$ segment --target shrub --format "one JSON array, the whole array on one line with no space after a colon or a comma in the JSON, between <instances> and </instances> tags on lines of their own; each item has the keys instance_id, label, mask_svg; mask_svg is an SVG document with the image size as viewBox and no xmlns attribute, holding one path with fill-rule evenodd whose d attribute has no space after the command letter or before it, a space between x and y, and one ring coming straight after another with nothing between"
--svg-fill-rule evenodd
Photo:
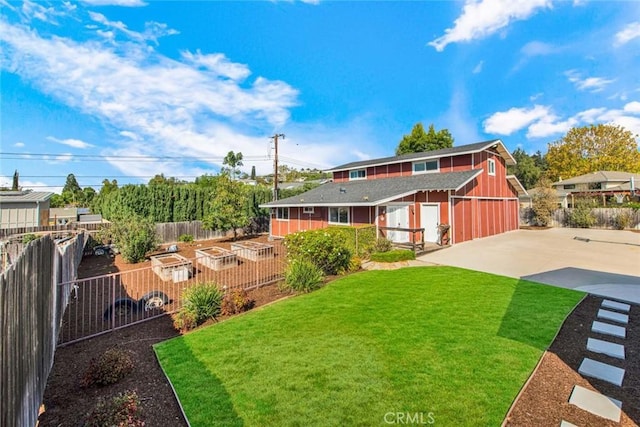
<instances>
[{"instance_id":1,"label":"shrub","mask_svg":"<svg viewBox=\"0 0 640 427\"><path fill-rule=\"evenodd\" d=\"M613 225L615 229L619 230L623 230L630 227L632 218L630 212L624 211L619 211L613 218Z\"/></svg>"},{"instance_id":2,"label":"shrub","mask_svg":"<svg viewBox=\"0 0 640 427\"><path fill-rule=\"evenodd\" d=\"M548 226L551 222L552 216L558 206L558 202L556 190L551 186L551 182L547 179L543 178L539 182L536 188L537 190L532 199L533 218L536 224L540 226Z\"/></svg>"},{"instance_id":3,"label":"shrub","mask_svg":"<svg viewBox=\"0 0 640 427\"><path fill-rule=\"evenodd\" d=\"M183 234L179 236L178 241L181 242L187 243L191 243L195 240L194 239L193 235L189 234Z\"/></svg>"},{"instance_id":4,"label":"shrub","mask_svg":"<svg viewBox=\"0 0 640 427\"><path fill-rule=\"evenodd\" d=\"M411 260L415 260L416 257L414 252L410 250L406 250L394 250L386 252L375 253L371 255L371 261L380 262L384 262L388 263L393 262L397 262Z\"/></svg>"},{"instance_id":5,"label":"shrub","mask_svg":"<svg viewBox=\"0 0 640 427\"><path fill-rule=\"evenodd\" d=\"M198 326L195 314L189 311L185 310L180 310L172 315L173 324L174 328L180 332L186 332Z\"/></svg>"},{"instance_id":6,"label":"shrub","mask_svg":"<svg viewBox=\"0 0 640 427\"><path fill-rule=\"evenodd\" d=\"M37 240L38 238L38 236L34 234L25 234L22 238L22 242L25 246L26 245L32 241Z\"/></svg>"},{"instance_id":7,"label":"shrub","mask_svg":"<svg viewBox=\"0 0 640 427\"><path fill-rule=\"evenodd\" d=\"M230 315L239 313L250 310L255 305L255 301L249 298L245 290L233 290L228 293L224 295L221 305L221 315Z\"/></svg>"},{"instance_id":8,"label":"shrub","mask_svg":"<svg viewBox=\"0 0 640 427\"><path fill-rule=\"evenodd\" d=\"M305 259L294 259L289 264L285 272L285 288L297 292L310 292L320 287L321 284L324 278L322 270L315 264Z\"/></svg>"},{"instance_id":9,"label":"shrub","mask_svg":"<svg viewBox=\"0 0 640 427\"><path fill-rule=\"evenodd\" d=\"M218 288L215 283L199 283L194 286L184 291L182 295L183 303L183 310L189 312L194 316L196 324L198 325L209 319L214 318L220 313L223 294Z\"/></svg>"},{"instance_id":10,"label":"shrub","mask_svg":"<svg viewBox=\"0 0 640 427\"><path fill-rule=\"evenodd\" d=\"M590 228L595 224L596 220L595 216L593 215L591 205L585 201L581 201L576 203L574 207L568 214L566 218L567 223L570 227L585 228Z\"/></svg>"},{"instance_id":11,"label":"shrub","mask_svg":"<svg viewBox=\"0 0 640 427\"><path fill-rule=\"evenodd\" d=\"M144 260L146 253L156 248L158 243L156 233L155 224L148 219L134 216L114 221L108 230L109 238L113 240L121 254L125 262L132 263L136 263Z\"/></svg>"},{"instance_id":12,"label":"shrub","mask_svg":"<svg viewBox=\"0 0 640 427\"><path fill-rule=\"evenodd\" d=\"M142 418L140 399L135 391L128 390L110 399L101 398L95 407L88 415L85 427L102 427L106 426L129 427L143 427L145 423Z\"/></svg>"},{"instance_id":13,"label":"shrub","mask_svg":"<svg viewBox=\"0 0 640 427\"><path fill-rule=\"evenodd\" d=\"M374 248L374 252L387 252L391 250L392 248L392 242L386 238L378 238L375 243Z\"/></svg>"},{"instance_id":14,"label":"shrub","mask_svg":"<svg viewBox=\"0 0 640 427\"><path fill-rule=\"evenodd\" d=\"M317 230L313 231L308 231L287 235L285 238L285 244L288 250L288 254L291 260L305 260L313 263L322 270L324 274L331 275L341 273L348 270L351 257L351 251L345 246L344 241L337 236L330 233L325 230Z\"/></svg>"},{"instance_id":15,"label":"shrub","mask_svg":"<svg viewBox=\"0 0 640 427\"><path fill-rule=\"evenodd\" d=\"M114 348L106 351L97 359L92 359L88 368L83 377L81 385L87 387L94 384L103 386L115 383L124 378L133 370L134 364L131 355L128 351Z\"/></svg>"},{"instance_id":16,"label":"shrub","mask_svg":"<svg viewBox=\"0 0 640 427\"><path fill-rule=\"evenodd\" d=\"M353 256L350 260L348 270L351 273L360 270L362 264L362 260L361 258L357 256Z\"/></svg>"}]
</instances>

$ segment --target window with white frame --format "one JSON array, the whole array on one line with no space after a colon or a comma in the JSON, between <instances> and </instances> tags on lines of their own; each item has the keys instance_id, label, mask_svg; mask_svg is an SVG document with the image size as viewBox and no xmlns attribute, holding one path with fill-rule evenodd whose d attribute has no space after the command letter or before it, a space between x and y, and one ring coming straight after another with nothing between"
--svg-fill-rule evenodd
<instances>
[{"instance_id":1,"label":"window with white frame","mask_svg":"<svg viewBox=\"0 0 640 427\"><path fill-rule=\"evenodd\" d=\"M276 216L278 220L289 220L289 208L285 207L278 207L276 212Z\"/></svg>"},{"instance_id":2,"label":"window with white frame","mask_svg":"<svg viewBox=\"0 0 640 427\"><path fill-rule=\"evenodd\" d=\"M366 179L366 169L360 169L356 170L352 170L349 172L349 176L350 180L357 180Z\"/></svg>"},{"instance_id":3,"label":"window with white frame","mask_svg":"<svg viewBox=\"0 0 640 427\"><path fill-rule=\"evenodd\" d=\"M334 224L349 224L349 207L329 207L329 223Z\"/></svg>"},{"instance_id":4,"label":"window with white frame","mask_svg":"<svg viewBox=\"0 0 640 427\"><path fill-rule=\"evenodd\" d=\"M491 175L495 175L495 160L493 159L488 159L488 174Z\"/></svg>"},{"instance_id":5,"label":"window with white frame","mask_svg":"<svg viewBox=\"0 0 640 427\"><path fill-rule=\"evenodd\" d=\"M314 214L314 207L303 207L303 213L306 214Z\"/></svg>"},{"instance_id":6,"label":"window with white frame","mask_svg":"<svg viewBox=\"0 0 640 427\"><path fill-rule=\"evenodd\" d=\"M416 162L413 163L413 173L416 174L433 172L437 172L439 169L439 159L434 159L436 160L431 160Z\"/></svg>"}]
</instances>

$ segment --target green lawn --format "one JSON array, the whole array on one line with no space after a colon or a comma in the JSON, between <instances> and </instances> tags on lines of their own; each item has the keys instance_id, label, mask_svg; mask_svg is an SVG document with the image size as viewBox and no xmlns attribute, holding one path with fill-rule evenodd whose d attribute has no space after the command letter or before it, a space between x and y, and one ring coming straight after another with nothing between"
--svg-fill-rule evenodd
<instances>
[{"instance_id":1,"label":"green lawn","mask_svg":"<svg viewBox=\"0 0 640 427\"><path fill-rule=\"evenodd\" d=\"M510 405L565 318L582 297L582 293L494 275L449 267L425 267L359 273L340 279L313 293L295 297L157 345L155 349L161 364L174 385L192 426L234 425L259 426L309 426L382 425L408 413L413 421L451 426L500 424Z\"/></svg>"}]
</instances>

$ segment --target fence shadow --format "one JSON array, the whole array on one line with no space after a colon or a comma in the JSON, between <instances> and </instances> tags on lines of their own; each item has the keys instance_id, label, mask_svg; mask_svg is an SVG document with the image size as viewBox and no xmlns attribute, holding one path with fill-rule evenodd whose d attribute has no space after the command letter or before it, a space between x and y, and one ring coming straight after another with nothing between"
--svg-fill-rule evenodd
<instances>
[{"instance_id":1,"label":"fence shadow","mask_svg":"<svg viewBox=\"0 0 640 427\"><path fill-rule=\"evenodd\" d=\"M215 375L194 355L185 337L178 337L154 346L154 350L162 369L171 382L190 425L201 425L241 427L244 423L237 413L230 396L223 382Z\"/></svg>"}]
</instances>

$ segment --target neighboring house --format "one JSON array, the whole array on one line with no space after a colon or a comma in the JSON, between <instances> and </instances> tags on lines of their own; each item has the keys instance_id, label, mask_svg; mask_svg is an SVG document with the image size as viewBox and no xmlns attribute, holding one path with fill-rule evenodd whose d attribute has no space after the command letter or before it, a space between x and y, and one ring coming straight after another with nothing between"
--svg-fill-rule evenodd
<instances>
[{"instance_id":1,"label":"neighboring house","mask_svg":"<svg viewBox=\"0 0 640 427\"><path fill-rule=\"evenodd\" d=\"M51 208L49 215L49 225L66 225L70 223L77 222L78 218L78 208L74 207L69 207L65 208Z\"/></svg>"},{"instance_id":2,"label":"neighboring house","mask_svg":"<svg viewBox=\"0 0 640 427\"><path fill-rule=\"evenodd\" d=\"M626 172L608 171L600 171L575 177L565 180L561 180L552 184L557 192L561 206L565 208L573 207L575 198L578 197L590 196L599 198L604 206L608 204L622 203L640 195L640 174L635 174Z\"/></svg>"},{"instance_id":3,"label":"neighboring house","mask_svg":"<svg viewBox=\"0 0 640 427\"><path fill-rule=\"evenodd\" d=\"M527 193L515 176L506 176L506 166L516 164L514 159L499 139L474 144L426 152L349 163L330 170L334 180L302 194L262 205L272 209L270 228L270 234L276 238L299 231L323 228L332 225L375 225L389 239L398 243L409 242L417 229L424 229L424 241L438 242L438 225L450 224L449 236L452 244L514 230L519 227L518 195ZM386 227L403 229L391 230Z\"/></svg>"},{"instance_id":4,"label":"neighboring house","mask_svg":"<svg viewBox=\"0 0 640 427\"><path fill-rule=\"evenodd\" d=\"M33 227L44 226L48 225L49 217L49 200L54 193L48 192L35 192L28 190L23 191L0 191L0 228L10 228Z\"/></svg>"}]
</instances>

